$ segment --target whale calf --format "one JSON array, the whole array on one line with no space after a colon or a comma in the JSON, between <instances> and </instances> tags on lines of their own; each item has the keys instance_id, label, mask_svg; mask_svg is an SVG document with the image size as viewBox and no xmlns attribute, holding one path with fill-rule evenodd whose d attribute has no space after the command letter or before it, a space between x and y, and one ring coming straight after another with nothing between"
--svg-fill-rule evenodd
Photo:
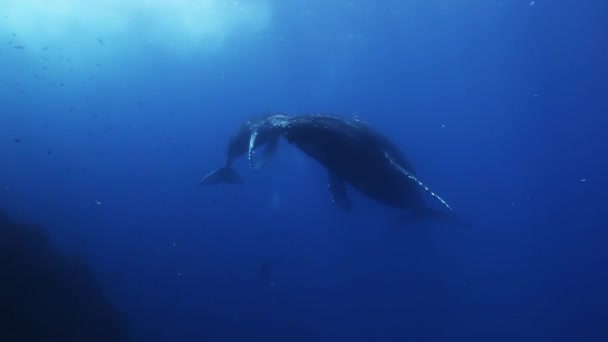
<instances>
[{"instance_id":1,"label":"whale calf","mask_svg":"<svg viewBox=\"0 0 608 342\"><path fill-rule=\"evenodd\" d=\"M226 151L226 160L224 165L204 176L200 182L201 185L230 184L242 184L242 179L238 173L232 168L232 164L235 159L243 155L248 154L251 168L259 169L265 165L275 153L281 136L281 127L280 123L288 118L284 113L262 115L251 119L241 125L237 131L230 139ZM261 159L254 165L251 157L254 149L264 145L266 145Z\"/></svg>"}]
</instances>

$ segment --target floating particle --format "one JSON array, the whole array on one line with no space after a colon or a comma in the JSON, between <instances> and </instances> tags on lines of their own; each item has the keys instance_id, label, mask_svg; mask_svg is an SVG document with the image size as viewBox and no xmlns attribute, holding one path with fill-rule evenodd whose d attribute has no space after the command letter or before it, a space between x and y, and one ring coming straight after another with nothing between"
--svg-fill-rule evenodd
<instances>
[{"instance_id":1,"label":"floating particle","mask_svg":"<svg viewBox=\"0 0 608 342\"><path fill-rule=\"evenodd\" d=\"M580 182L587 182L587 179L586 178L582 178L581 177Z\"/></svg>"},{"instance_id":2,"label":"floating particle","mask_svg":"<svg viewBox=\"0 0 608 342\"><path fill-rule=\"evenodd\" d=\"M103 43L104 43L102 39L98 38L97 40L99 44L103 45Z\"/></svg>"},{"instance_id":3,"label":"floating particle","mask_svg":"<svg viewBox=\"0 0 608 342\"><path fill-rule=\"evenodd\" d=\"M535 1L531 1L529 4L529 6L534 6L535 5Z\"/></svg>"},{"instance_id":4,"label":"floating particle","mask_svg":"<svg viewBox=\"0 0 608 342\"><path fill-rule=\"evenodd\" d=\"M16 138L15 137L14 142L17 143L21 142L21 139L20 138Z\"/></svg>"},{"instance_id":5,"label":"floating particle","mask_svg":"<svg viewBox=\"0 0 608 342\"><path fill-rule=\"evenodd\" d=\"M174 241L172 244L173 247L176 247L176 243Z\"/></svg>"},{"instance_id":6,"label":"floating particle","mask_svg":"<svg viewBox=\"0 0 608 342\"><path fill-rule=\"evenodd\" d=\"M95 202L97 205L101 205L103 203L99 202L101 201L95 200Z\"/></svg>"}]
</instances>

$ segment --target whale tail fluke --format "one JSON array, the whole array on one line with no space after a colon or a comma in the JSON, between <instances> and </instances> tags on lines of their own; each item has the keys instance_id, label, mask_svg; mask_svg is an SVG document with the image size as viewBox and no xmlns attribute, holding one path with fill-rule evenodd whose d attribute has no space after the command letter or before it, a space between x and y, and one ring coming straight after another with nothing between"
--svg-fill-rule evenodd
<instances>
[{"instance_id":1,"label":"whale tail fluke","mask_svg":"<svg viewBox=\"0 0 608 342\"><path fill-rule=\"evenodd\" d=\"M204 176L200 182L201 185L230 184L242 184L243 182L239 174L230 166L224 166L215 170Z\"/></svg>"}]
</instances>

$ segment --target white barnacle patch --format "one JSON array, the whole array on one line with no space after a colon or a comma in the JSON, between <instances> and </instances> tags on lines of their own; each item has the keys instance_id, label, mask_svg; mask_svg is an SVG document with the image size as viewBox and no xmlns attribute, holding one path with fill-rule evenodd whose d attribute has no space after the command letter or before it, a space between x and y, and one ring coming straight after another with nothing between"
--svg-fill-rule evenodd
<instances>
[{"instance_id":1,"label":"white barnacle patch","mask_svg":"<svg viewBox=\"0 0 608 342\"><path fill-rule=\"evenodd\" d=\"M439 196L432 191L418 179L412 174L409 172L396 162L394 160L387 151L384 154L386 158L390 161L392 165L396 167L396 168L410 179L417 183L418 185L427 191L430 195L434 197L441 202L444 206L450 210L453 210L449 204Z\"/></svg>"}]
</instances>

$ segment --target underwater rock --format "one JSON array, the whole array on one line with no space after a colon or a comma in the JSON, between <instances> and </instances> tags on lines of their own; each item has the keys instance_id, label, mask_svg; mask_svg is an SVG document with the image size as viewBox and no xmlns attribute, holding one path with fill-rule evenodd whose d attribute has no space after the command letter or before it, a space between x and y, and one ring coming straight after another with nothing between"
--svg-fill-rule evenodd
<instances>
[{"instance_id":1,"label":"underwater rock","mask_svg":"<svg viewBox=\"0 0 608 342\"><path fill-rule=\"evenodd\" d=\"M0 341L61 341L65 342L78 341L127 341L127 328L125 320L105 295L87 266L78 258L62 255L56 252L50 244L45 231L42 226L18 224L12 221L0 211L0 280Z\"/></svg>"}]
</instances>

